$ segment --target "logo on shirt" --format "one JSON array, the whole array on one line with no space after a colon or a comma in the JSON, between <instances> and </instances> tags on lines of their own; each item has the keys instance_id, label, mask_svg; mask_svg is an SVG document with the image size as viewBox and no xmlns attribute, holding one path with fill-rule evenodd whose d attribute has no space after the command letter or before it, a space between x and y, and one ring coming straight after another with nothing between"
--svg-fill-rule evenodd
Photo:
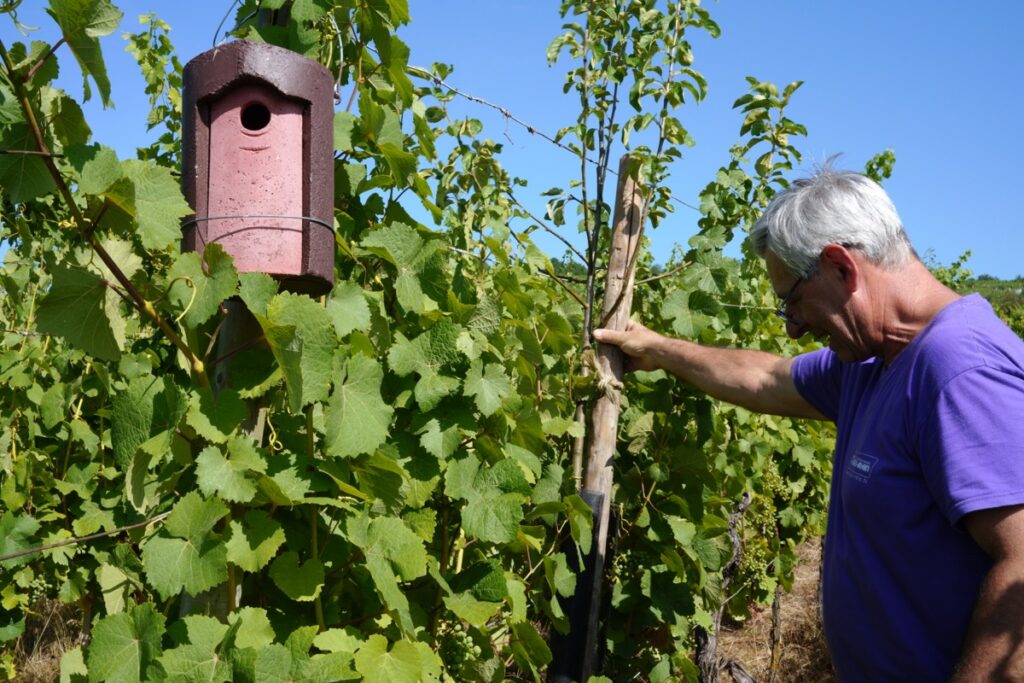
<instances>
[{"instance_id":1,"label":"logo on shirt","mask_svg":"<svg viewBox=\"0 0 1024 683\"><path fill-rule=\"evenodd\" d=\"M879 460L876 457L861 453L855 453L847 465L846 472L847 476L863 483L867 483L875 466Z\"/></svg>"}]
</instances>

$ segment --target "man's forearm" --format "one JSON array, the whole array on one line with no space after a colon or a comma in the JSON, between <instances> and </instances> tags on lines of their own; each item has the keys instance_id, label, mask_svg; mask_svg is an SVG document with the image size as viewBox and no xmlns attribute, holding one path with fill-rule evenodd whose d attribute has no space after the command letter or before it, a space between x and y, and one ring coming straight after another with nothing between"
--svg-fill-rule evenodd
<instances>
[{"instance_id":1,"label":"man's forearm","mask_svg":"<svg viewBox=\"0 0 1024 683\"><path fill-rule=\"evenodd\" d=\"M705 393L716 398L757 412L816 418L822 417L795 391L790 375L792 360L761 351L706 346L685 340L663 337L651 350L650 357L658 366L692 384Z\"/></svg>"},{"instance_id":2,"label":"man's forearm","mask_svg":"<svg viewBox=\"0 0 1024 683\"><path fill-rule=\"evenodd\" d=\"M1024 682L1024 561L1004 559L993 566L982 585L959 663L950 683Z\"/></svg>"}]
</instances>

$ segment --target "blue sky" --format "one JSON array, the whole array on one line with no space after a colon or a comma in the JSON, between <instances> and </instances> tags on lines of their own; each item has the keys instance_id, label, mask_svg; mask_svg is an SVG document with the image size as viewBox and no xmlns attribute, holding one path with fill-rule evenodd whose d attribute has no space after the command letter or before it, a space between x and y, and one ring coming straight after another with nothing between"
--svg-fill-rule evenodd
<instances>
[{"instance_id":1,"label":"blue sky","mask_svg":"<svg viewBox=\"0 0 1024 683\"><path fill-rule=\"evenodd\" d=\"M1024 155L1024 146L1016 124L1024 97L1013 81L1024 66L1016 32L1024 22L1024 3L1007 0L967 4L947 0L921 1L724 0L704 3L723 30L719 40L694 35L695 66L709 80L709 97L702 104L685 106L678 115L698 144L687 151L669 179L673 194L695 205L698 192L728 158L728 148L736 141L741 118L729 107L745 91L747 74L782 85L794 80L806 81L791 105L790 117L808 126L809 136L797 144L804 154L803 172L839 152L840 166L860 170L872 154L892 147L897 157L894 176L886 185L919 252L931 251L944 264L971 249L970 269L1004 278L1023 274L1024 233L1019 223L1016 164ZM552 133L576 118L573 95L562 94L564 64L549 68L544 51L561 26L556 0L409 0L412 22L399 33L410 46L412 64L443 62L456 66L449 82L467 92L500 105L539 129ZM136 65L124 51L120 33L137 30L137 15L153 10L172 26L171 36L183 62L212 47L217 26L233 3L229 0L113 0L126 13L121 29L102 43L113 85L114 110L100 111L97 102L87 113L97 139L127 157L148 140L143 121L147 107ZM463 102L459 111L483 119L487 136L504 143L503 163L509 172L530 182L524 198L567 183L578 174L578 160L482 106ZM675 243L684 243L694 233L698 213L683 206L651 234L654 257L662 261ZM53 40L52 22L43 12L44 0L24 0L21 21L42 28L39 38ZM76 97L81 95L81 79L69 52L61 51L63 85ZM19 38L6 16L0 16L0 37L8 44ZM562 251L553 243L543 245L554 256Z\"/></svg>"}]
</instances>

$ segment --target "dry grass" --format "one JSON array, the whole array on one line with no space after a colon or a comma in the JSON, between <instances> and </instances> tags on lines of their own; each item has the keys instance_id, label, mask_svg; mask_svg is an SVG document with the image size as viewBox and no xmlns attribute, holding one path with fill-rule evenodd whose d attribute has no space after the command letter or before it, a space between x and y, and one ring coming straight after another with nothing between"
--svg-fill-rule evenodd
<instances>
[{"instance_id":1,"label":"dry grass","mask_svg":"<svg viewBox=\"0 0 1024 683\"><path fill-rule=\"evenodd\" d=\"M831 683L835 680L819 617L818 582L820 563L820 541L812 540L798 548L799 562L794 570L795 578L792 592L783 595L781 601L781 658L773 683ZM771 658L772 611L770 607L754 614L739 628L723 628L719 636L719 656L737 661L759 683L768 681ZM729 674L723 674L722 681L729 681Z\"/></svg>"},{"instance_id":2,"label":"dry grass","mask_svg":"<svg viewBox=\"0 0 1024 683\"><path fill-rule=\"evenodd\" d=\"M20 683L49 683L60 679L60 659L64 652L71 649L80 643L81 632L77 605L65 605L57 601L43 600L35 606L34 613L27 618L25 633L14 643L14 651L17 674L16 680Z\"/></svg>"}]
</instances>

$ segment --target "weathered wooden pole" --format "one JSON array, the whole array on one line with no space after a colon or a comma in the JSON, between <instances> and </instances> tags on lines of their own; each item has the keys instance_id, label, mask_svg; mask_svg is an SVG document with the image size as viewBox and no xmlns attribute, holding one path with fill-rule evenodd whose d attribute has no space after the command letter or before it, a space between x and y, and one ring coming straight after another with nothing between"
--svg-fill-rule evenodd
<instances>
[{"instance_id":1,"label":"weathered wooden pole","mask_svg":"<svg viewBox=\"0 0 1024 683\"><path fill-rule=\"evenodd\" d=\"M600 496L600 510L595 510L594 565L581 680L585 681L596 671L599 629L613 481L613 468L619 421L624 359L622 351L616 346L606 344L599 347L596 354L597 371L602 392L595 401L591 415L590 444L583 490ZM635 160L626 154L620 161L612 238L601 321L603 327L616 330L624 330L631 316L635 269L642 232L644 207Z\"/></svg>"},{"instance_id":2,"label":"weathered wooden pole","mask_svg":"<svg viewBox=\"0 0 1024 683\"><path fill-rule=\"evenodd\" d=\"M555 637L552 644L554 658L548 670L548 683L565 683L588 680L597 667L598 644L613 477L613 469L622 387L624 355L617 346L603 345L595 355L595 370L598 376L600 392L592 408L587 466L580 495L593 510L593 541L590 555L584 559L584 567L573 567L577 572L577 588L566 607L570 628L569 634ZM626 154L620 161L611 247L600 326L618 330L625 329L631 311L635 270L645 212L635 160ZM575 553L569 553L570 564L575 565Z\"/></svg>"}]
</instances>

